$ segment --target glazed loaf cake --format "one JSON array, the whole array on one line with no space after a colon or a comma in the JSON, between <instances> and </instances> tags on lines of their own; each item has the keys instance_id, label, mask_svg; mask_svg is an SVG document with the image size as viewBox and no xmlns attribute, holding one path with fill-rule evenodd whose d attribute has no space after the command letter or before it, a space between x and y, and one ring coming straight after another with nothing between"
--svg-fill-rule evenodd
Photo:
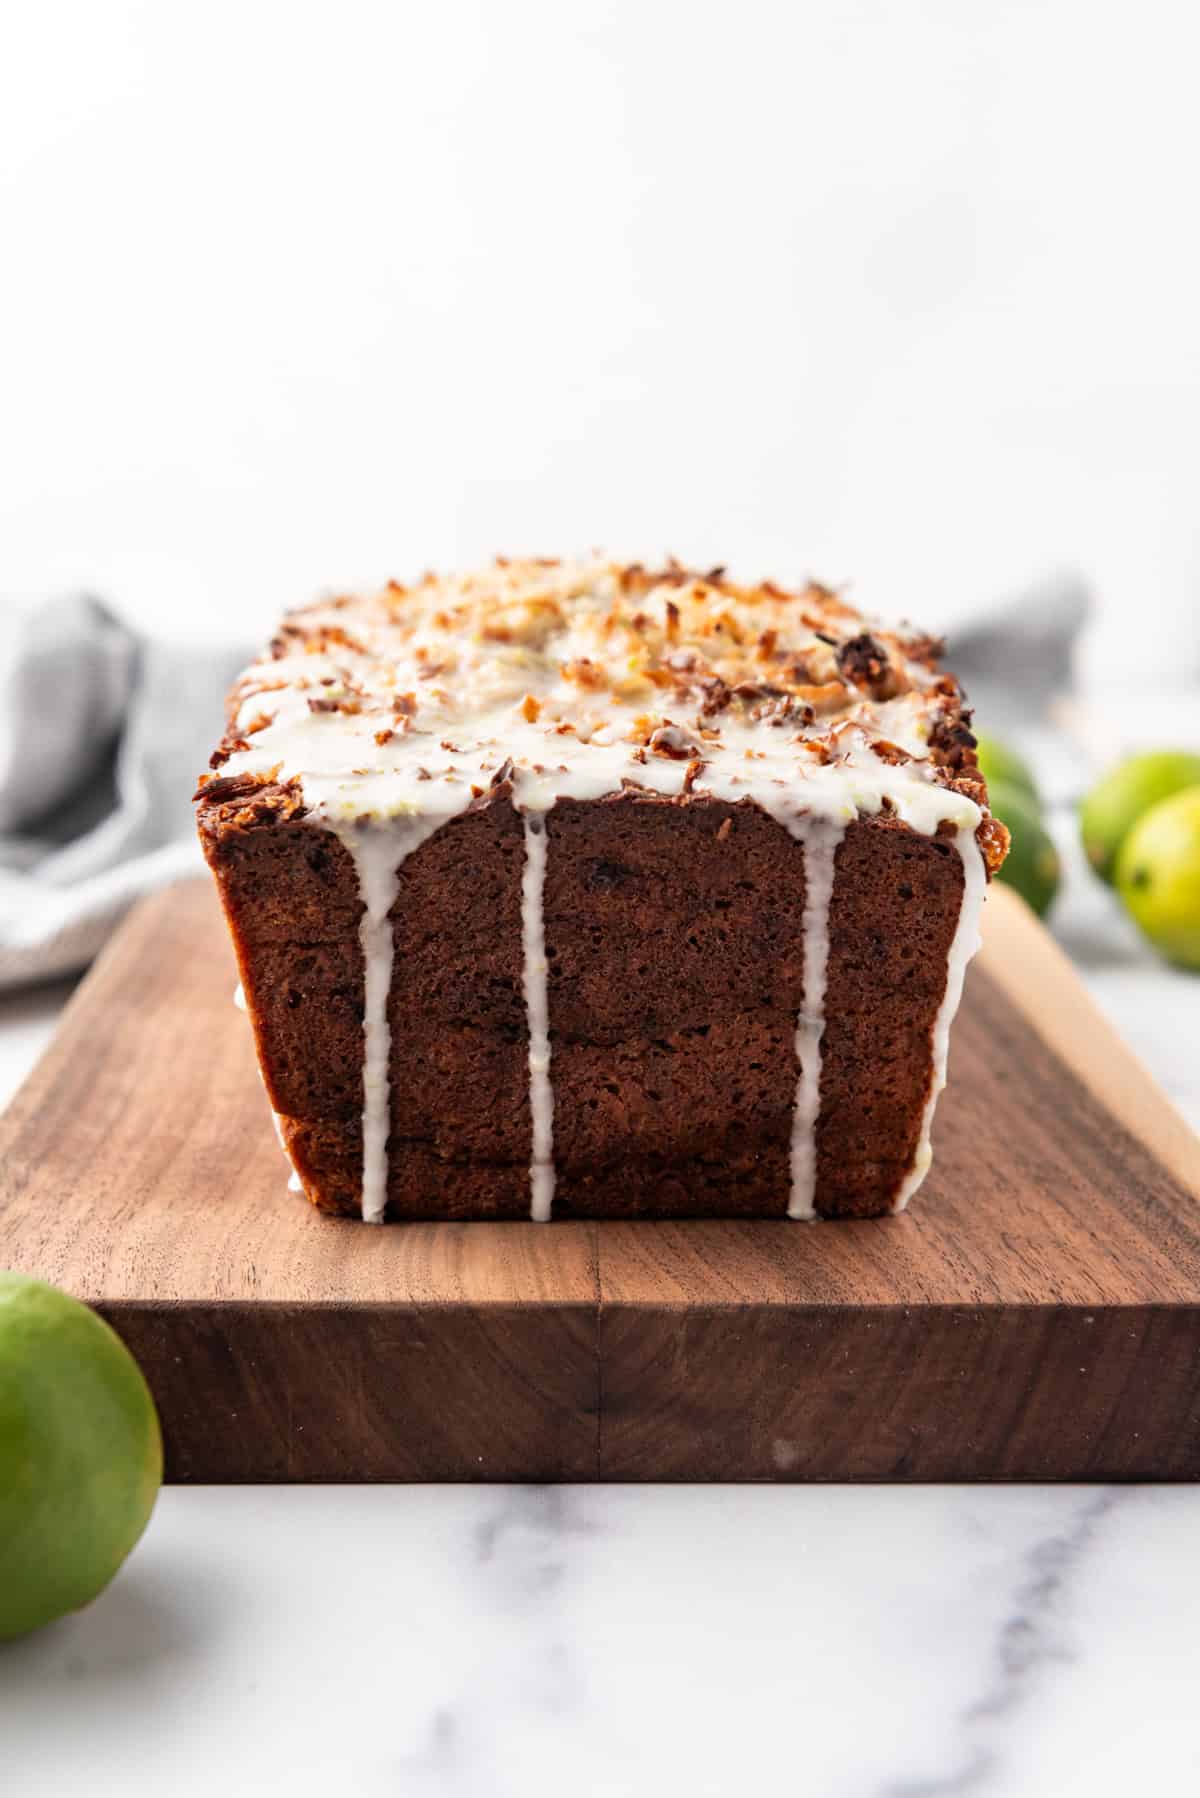
<instances>
[{"instance_id":1,"label":"glazed loaf cake","mask_svg":"<svg viewBox=\"0 0 1200 1798\"><path fill-rule=\"evenodd\" d=\"M722 575L596 562L500 561L484 572L329 601L295 613L231 693L228 731L197 794L200 835L225 906L268 1095L298 1184L320 1209L369 1219L646 1216L863 1217L902 1209L929 1167L931 1122L986 881L1005 854L1006 832L989 816L961 692L930 638L868 622L828 590L738 586Z\"/></svg>"}]
</instances>

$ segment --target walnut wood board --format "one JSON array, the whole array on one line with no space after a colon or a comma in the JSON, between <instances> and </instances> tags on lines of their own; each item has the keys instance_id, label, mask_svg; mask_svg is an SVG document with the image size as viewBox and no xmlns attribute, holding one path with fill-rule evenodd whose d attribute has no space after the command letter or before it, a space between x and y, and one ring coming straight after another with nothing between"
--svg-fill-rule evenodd
<instances>
[{"instance_id":1,"label":"walnut wood board","mask_svg":"<svg viewBox=\"0 0 1200 1798\"><path fill-rule=\"evenodd\" d=\"M908 1215L892 1220L807 1225L769 1222L410 1224L376 1228L321 1217L288 1190L244 1019L233 1007L234 965L210 887L196 881L152 898L132 916L72 1001L55 1041L0 1123L0 1263L53 1280L98 1307L138 1354L163 1413L169 1476L178 1481L401 1480L786 1480L1180 1478L1200 1477L1200 1145L1100 1017L1048 934L1007 890L994 888L986 908L985 949L970 974L935 1132L936 1167Z\"/></svg>"}]
</instances>

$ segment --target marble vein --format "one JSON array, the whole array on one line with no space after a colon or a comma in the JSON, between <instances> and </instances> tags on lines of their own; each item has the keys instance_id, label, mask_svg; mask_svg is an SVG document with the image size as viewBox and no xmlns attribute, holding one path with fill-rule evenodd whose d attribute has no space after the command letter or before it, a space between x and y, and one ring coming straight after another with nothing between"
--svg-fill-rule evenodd
<instances>
[{"instance_id":1,"label":"marble vein","mask_svg":"<svg viewBox=\"0 0 1200 1798\"><path fill-rule=\"evenodd\" d=\"M1080 1656L1067 1619L1071 1596L1088 1552L1102 1524L1117 1503L1123 1489L1110 1487L1087 1493L1061 1531L1036 1541L1021 1560L1021 1577L1010 1612L1000 1628L992 1658L992 1675L986 1690L958 1714L955 1730L966 1742L957 1769L934 1777L889 1781L879 1792L879 1798L963 1798L985 1791L1002 1770L1016 1718L1034 1695L1046 1670L1055 1664L1074 1664Z\"/></svg>"},{"instance_id":2,"label":"marble vein","mask_svg":"<svg viewBox=\"0 0 1200 1798\"><path fill-rule=\"evenodd\" d=\"M499 1789L496 1756L510 1720L531 1721L539 1733L551 1732L583 1708L584 1682L562 1592L576 1562L571 1545L593 1533L574 1490L557 1486L495 1487L484 1515L473 1525L465 1570L481 1607L503 1622L503 1632L489 1636L490 1646L471 1665L471 1677L435 1708L417 1734L423 1743L398 1761L404 1792L414 1797L426 1791L442 1798L474 1798Z\"/></svg>"}]
</instances>

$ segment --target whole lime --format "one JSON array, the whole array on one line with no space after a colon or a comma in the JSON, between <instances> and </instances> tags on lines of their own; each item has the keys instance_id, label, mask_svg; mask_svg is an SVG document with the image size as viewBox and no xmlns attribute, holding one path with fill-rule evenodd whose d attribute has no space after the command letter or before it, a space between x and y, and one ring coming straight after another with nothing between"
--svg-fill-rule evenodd
<instances>
[{"instance_id":1,"label":"whole lime","mask_svg":"<svg viewBox=\"0 0 1200 1798\"><path fill-rule=\"evenodd\" d=\"M977 737L977 755L979 767L990 790L994 783L1016 788L1026 792L1034 802L1038 804L1038 792L1035 779L1029 763L1013 749L999 739L984 734Z\"/></svg>"},{"instance_id":2,"label":"whole lime","mask_svg":"<svg viewBox=\"0 0 1200 1798\"><path fill-rule=\"evenodd\" d=\"M1168 960L1184 968L1200 971L1200 784L1157 803L1135 825L1122 846L1117 862L1116 886L1128 910L1149 940Z\"/></svg>"},{"instance_id":3,"label":"whole lime","mask_svg":"<svg viewBox=\"0 0 1200 1798\"><path fill-rule=\"evenodd\" d=\"M109 1583L141 1535L150 1516L162 1479L162 1442L155 1405L138 1366L119 1338L94 1312L61 1291L20 1274L0 1271L0 1640L19 1636L90 1602Z\"/></svg>"},{"instance_id":4,"label":"whole lime","mask_svg":"<svg viewBox=\"0 0 1200 1798\"><path fill-rule=\"evenodd\" d=\"M1099 782L1082 805L1080 820L1083 845L1091 866L1105 881L1113 882L1120 849L1138 819L1157 803L1200 782L1200 755L1177 751L1157 751L1140 754L1123 761Z\"/></svg>"},{"instance_id":5,"label":"whole lime","mask_svg":"<svg viewBox=\"0 0 1200 1798\"><path fill-rule=\"evenodd\" d=\"M1015 888L1040 917L1047 912L1057 893L1061 877L1061 865L1057 848L1047 832L1037 802L1023 789L997 780L994 786L989 783L989 802L992 812L1008 827L1011 837L1009 852L996 878Z\"/></svg>"}]
</instances>

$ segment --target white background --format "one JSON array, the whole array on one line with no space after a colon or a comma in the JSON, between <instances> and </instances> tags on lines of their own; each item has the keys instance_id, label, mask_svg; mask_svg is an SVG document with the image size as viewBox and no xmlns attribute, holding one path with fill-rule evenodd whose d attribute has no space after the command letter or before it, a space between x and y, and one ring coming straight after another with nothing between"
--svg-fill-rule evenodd
<instances>
[{"instance_id":1,"label":"white background","mask_svg":"<svg viewBox=\"0 0 1200 1798\"><path fill-rule=\"evenodd\" d=\"M1176 677L1200 665L1200 564L1195 505L1200 424L1197 44L1184 0L806 0L806 4L424 0L424 4L26 4L8 7L0 69L0 590L85 582L158 626L258 633L277 609L321 587L511 550L610 549L731 561L743 571L849 579L867 605L941 624L1058 567L1083 570L1102 611L1084 660L1089 673Z\"/></svg>"}]
</instances>

